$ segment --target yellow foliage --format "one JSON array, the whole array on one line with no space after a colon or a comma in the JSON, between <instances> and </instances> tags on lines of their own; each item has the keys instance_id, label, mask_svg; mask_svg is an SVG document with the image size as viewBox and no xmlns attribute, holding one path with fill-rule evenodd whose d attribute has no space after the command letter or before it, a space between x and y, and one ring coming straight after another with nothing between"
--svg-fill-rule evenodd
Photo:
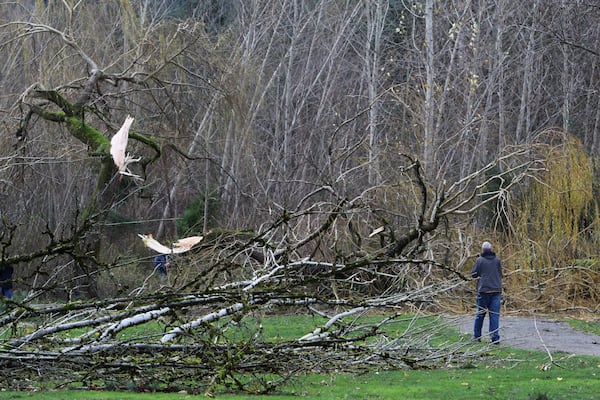
<instances>
[{"instance_id":1,"label":"yellow foliage","mask_svg":"<svg viewBox=\"0 0 600 400\"><path fill-rule=\"evenodd\" d=\"M576 268L577 260L597 257L595 253L595 237L592 233L592 229L598 219L598 214L593 192L594 179L592 162L579 141L570 135L562 133L553 137L555 141L548 152L546 162L546 170L526 189L521 206L515 213L515 235L511 257L514 270L508 279L514 290L513 297L519 297L520 308L529 301L542 301L546 305L551 307L567 307L575 305L579 300L597 298L600 292L590 291L590 282L600 283L600 277L597 272L589 268ZM556 144L557 137L562 139ZM581 286L587 281L586 287Z\"/></svg>"},{"instance_id":2,"label":"yellow foliage","mask_svg":"<svg viewBox=\"0 0 600 400\"><path fill-rule=\"evenodd\" d=\"M531 188L530 199L529 222L533 228L528 232L527 236L550 240L554 237L565 248L575 249L580 231L580 220L589 218L592 210L593 198L592 186L593 178L593 171L591 161L578 140L568 135L561 146L556 147L548 154L547 165L547 171L540 181L534 183Z\"/></svg>"}]
</instances>

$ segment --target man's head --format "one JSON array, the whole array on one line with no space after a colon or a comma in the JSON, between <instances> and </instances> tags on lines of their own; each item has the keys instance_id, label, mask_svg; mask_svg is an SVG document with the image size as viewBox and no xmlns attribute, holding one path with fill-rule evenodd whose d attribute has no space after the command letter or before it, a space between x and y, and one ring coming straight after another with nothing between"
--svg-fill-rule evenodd
<instances>
[{"instance_id":1,"label":"man's head","mask_svg":"<svg viewBox=\"0 0 600 400\"><path fill-rule=\"evenodd\" d=\"M485 251L491 251L492 247L491 243L487 241L486 241L482 243L482 250Z\"/></svg>"}]
</instances>

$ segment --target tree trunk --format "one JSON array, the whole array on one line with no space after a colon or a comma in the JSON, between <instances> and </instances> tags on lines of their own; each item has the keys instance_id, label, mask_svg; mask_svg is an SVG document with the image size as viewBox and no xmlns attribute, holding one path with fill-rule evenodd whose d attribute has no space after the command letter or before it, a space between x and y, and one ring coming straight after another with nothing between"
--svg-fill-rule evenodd
<instances>
[{"instance_id":1,"label":"tree trunk","mask_svg":"<svg viewBox=\"0 0 600 400\"><path fill-rule=\"evenodd\" d=\"M435 59L435 44L433 31L434 27L434 0L426 0L425 11L425 57L426 77L425 98L423 110L424 122L423 159L424 170L427 176L432 176L434 169L436 142L434 129L435 107L434 95L435 91L435 69L434 65Z\"/></svg>"}]
</instances>

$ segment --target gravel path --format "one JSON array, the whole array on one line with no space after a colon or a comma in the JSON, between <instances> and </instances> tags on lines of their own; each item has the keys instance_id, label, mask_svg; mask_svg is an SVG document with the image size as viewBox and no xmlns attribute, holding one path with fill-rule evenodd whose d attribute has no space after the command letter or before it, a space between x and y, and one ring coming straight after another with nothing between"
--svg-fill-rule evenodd
<instances>
[{"instance_id":1,"label":"gravel path","mask_svg":"<svg viewBox=\"0 0 600 400\"><path fill-rule=\"evenodd\" d=\"M571 354L580 354L600 356L600 336L579 331L573 329L566 323L543 317L532 317L500 316L500 329L501 343L506 346L523 349L548 351L552 353L559 352L565 352ZM450 319L456 325L462 334L472 334L473 328L473 316L463 316ZM488 319L486 315L482 337L488 340Z\"/></svg>"}]
</instances>

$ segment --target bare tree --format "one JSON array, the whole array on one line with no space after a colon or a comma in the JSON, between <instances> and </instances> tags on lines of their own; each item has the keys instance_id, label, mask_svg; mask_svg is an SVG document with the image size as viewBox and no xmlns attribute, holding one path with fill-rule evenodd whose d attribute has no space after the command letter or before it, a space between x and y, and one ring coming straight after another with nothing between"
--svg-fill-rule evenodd
<instances>
[{"instance_id":1,"label":"bare tree","mask_svg":"<svg viewBox=\"0 0 600 400\"><path fill-rule=\"evenodd\" d=\"M593 72L564 59L543 64L560 50L571 56L577 47L551 33L558 23L544 1L522 13L523 5L507 0L493 4L455 1L448 9L431 0L418 2L242 1L182 8L167 0L159 2L25 2L0 5L3 85L2 170L3 199L0 265L17 265L16 281L23 298L5 302L0 325L6 327L0 361L8 372L3 378L9 385L29 375L62 382L67 376L82 383L111 376L105 385L158 380L166 387L194 378L202 390L223 383L245 389L272 390L277 383L264 381L264 372L285 378L297 371L336 368L355 370L365 365L412 367L468 357L472 348L462 342L429 352L425 331L408 330L400 339L388 335L385 329L404 313L437 310L438 300L464 290L469 281L463 272L469 257L472 231L484 228L492 235L505 233L496 220L514 234L515 200L526 198L531 178L538 179L559 136L538 138L536 131L571 118L581 100L575 89L584 75L591 91L597 86ZM156 278L148 264L153 255L137 238L136 232L155 233L166 242L177 234L176 221L193 199L204 198L201 220L204 242L185 256L177 257L175 270L164 282ZM289 312L319 316L301 337L275 343L265 338L258 322L265 314ZM135 171L144 182L117 175L110 154L110 139L128 113L137 118L130 135L132 155L142 157ZM189 18L174 18L185 9L192 13ZM593 29L583 43L596 43ZM218 210L208 208L214 191ZM239 329L247 334L240 339L229 332ZM240 379L240 372L250 373L251 379ZM557 82L561 73L568 90Z\"/></svg>"}]
</instances>

